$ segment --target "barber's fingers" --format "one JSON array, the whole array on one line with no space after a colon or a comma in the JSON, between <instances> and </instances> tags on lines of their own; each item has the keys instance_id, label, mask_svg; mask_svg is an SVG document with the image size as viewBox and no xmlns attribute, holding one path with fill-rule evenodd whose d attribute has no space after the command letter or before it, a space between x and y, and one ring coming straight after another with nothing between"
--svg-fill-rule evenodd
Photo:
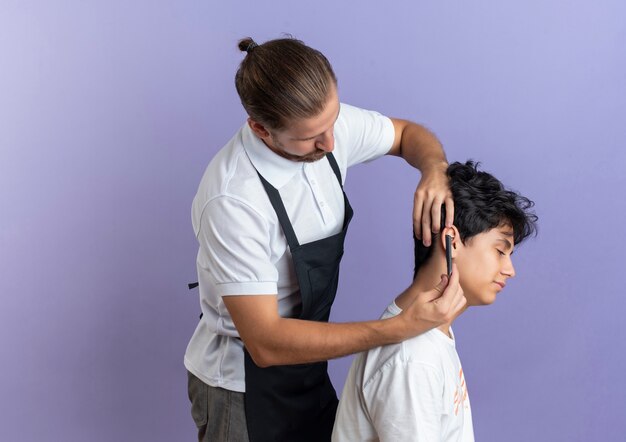
<instances>
[{"instance_id":1,"label":"barber's fingers","mask_svg":"<svg viewBox=\"0 0 626 442\"><path fill-rule=\"evenodd\" d=\"M453 318L454 313L458 312L458 305L463 302L461 298L464 298L462 289L459 282L458 270L455 263L453 263L452 272L448 280L446 287L440 297L436 298L432 301L436 307L438 315L439 314L443 322L447 322Z\"/></svg>"},{"instance_id":2,"label":"barber's fingers","mask_svg":"<svg viewBox=\"0 0 626 442\"><path fill-rule=\"evenodd\" d=\"M441 275L440 281L438 283L433 289L425 293L424 296L428 298L425 299L426 302L431 302L437 299L441 298L448 284L448 277L445 275Z\"/></svg>"},{"instance_id":3,"label":"barber's fingers","mask_svg":"<svg viewBox=\"0 0 626 442\"><path fill-rule=\"evenodd\" d=\"M439 233L441 229L440 230L441 224L441 208L444 201L444 197L436 197L433 201L431 209L431 216L432 222L431 231L435 234Z\"/></svg>"},{"instance_id":4,"label":"barber's fingers","mask_svg":"<svg viewBox=\"0 0 626 442\"><path fill-rule=\"evenodd\" d=\"M431 245L432 215L433 202L437 192L430 189L430 182L422 179L415 193L414 200L414 208L413 219L415 232L417 237L422 240L423 244L427 247Z\"/></svg>"},{"instance_id":5,"label":"barber's fingers","mask_svg":"<svg viewBox=\"0 0 626 442\"><path fill-rule=\"evenodd\" d=\"M422 216L424 201L420 196L416 193L414 201L413 222L415 235L418 239L422 240Z\"/></svg>"},{"instance_id":6,"label":"barber's fingers","mask_svg":"<svg viewBox=\"0 0 626 442\"><path fill-rule=\"evenodd\" d=\"M462 310L465 305L467 301L464 295L464 292L459 283L457 288L454 292L454 294L450 302L448 314L454 317Z\"/></svg>"},{"instance_id":7,"label":"barber's fingers","mask_svg":"<svg viewBox=\"0 0 626 442\"><path fill-rule=\"evenodd\" d=\"M460 287L458 269L456 264L453 260L452 264L451 273L448 278L448 282L443 294L442 293L442 297L445 297L446 295L450 295L456 292Z\"/></svg>"},{"instance_id":8,"label":"barber's fingers","mask_svg":"<svg viewBox=\"0 0 626 442\"><path fill-rule=\"evenodd\" d=\"M456 303L452 309L452 315L455 316L465 307L467 303L467 299L464 295L462 288L458 293L457 299Z\"/></svg>"},{"instance_id":9,"label":"barber's fingers","mask_svg":"<svg viewBox=\"0 0 626 442\"><path fill-rule=\"evenodd\" d=\"M422 214L421 225L422 241L425 247L429 247L431 244L432 235L431 232L431 215L429 210L424 210Z\"/></svg>"},{"instance_id":10,"label":"barber's fingers","mask_svg":"<svg viewBox=\"0 0 626 442\"><path fill-rule=\"evenodd\" d=\"M446 198L445 200L446 218L445 223L446 227L450 227L453 225L454 219L454 202L452 197L450 193Z\"/></svg>"}]
</instances>

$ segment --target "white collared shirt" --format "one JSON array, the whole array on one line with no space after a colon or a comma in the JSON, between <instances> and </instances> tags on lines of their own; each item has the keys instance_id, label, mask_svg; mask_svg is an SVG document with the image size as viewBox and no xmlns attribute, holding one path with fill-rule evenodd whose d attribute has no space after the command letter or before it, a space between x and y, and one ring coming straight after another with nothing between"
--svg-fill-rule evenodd
<instances>
[{"instance_id":1,"label":"white collared shirt","mask_svg":"<svg viewBox=\"0 0 626 442\"><path fill-rule=\"evenodd\" d=\"M288 160L272 152L251 130L246 123L214 157L204 173L192 206L192 223L199 245L197 265L201 310L203 315L189 343L185 356L185 367L207 384L241 392L245 391L243 349L238 333L222 300L222 296L277 294L279 314L284 317L291 316L301 305L300 293L287 242L274 210L257 174L257 170L280 194L298 240L303 244L330 236L341 231L344 219L344 202L340 185L326 158L312 163L302 163ZM394 139L394 128L390 119L377 113L342 104L334 127L335 147L333 152L344 180L348 167L380 157L389 151Z\"/></svg>"}]
</instances>

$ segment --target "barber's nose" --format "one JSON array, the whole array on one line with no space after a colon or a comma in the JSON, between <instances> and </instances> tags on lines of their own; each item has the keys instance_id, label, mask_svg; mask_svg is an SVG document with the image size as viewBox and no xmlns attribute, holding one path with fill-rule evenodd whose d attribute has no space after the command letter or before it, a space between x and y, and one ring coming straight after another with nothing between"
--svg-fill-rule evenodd
<instances>
[{"instance_id":1,"label":"barber's nose","mask_svg":"<svg viewBox=\"0 0 626 442\"><path fill-rule=\"evenodd\" d=\"M326 152L332 152L334 149L334 135L332 131L328 131L330 132L323 134L321 138L316 142L316 146L317 148Z\"/></svg>"}]
</instances>

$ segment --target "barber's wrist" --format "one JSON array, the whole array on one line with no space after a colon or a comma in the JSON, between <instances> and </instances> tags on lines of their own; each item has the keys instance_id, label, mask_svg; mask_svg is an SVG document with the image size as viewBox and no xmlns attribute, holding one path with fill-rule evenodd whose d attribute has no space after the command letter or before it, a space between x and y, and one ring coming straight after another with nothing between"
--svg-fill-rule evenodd
<instances>
[{"instance_id":1,"label":"barber's wrist","mask_svg":"<svg viewBox=\"0 0 626 442\"><path fill-rule=\"evenodd\" d=\"M398 321L395 323L394 343L398 343L414 337L422 333L428 329L422 322L425 322L413 317L407 312L403 312L392 318Z\"/></svg>"},{"instance_id":2,"label":"barber's wrist","mask_svg":"<svg viewBox=\"0 0 626 442\"><path fill-rule=\"evenodd\" d=\"M447 161L443 160L440 160L431 162L424 166L420 170L422 176L426 176L435 174L446 174L449 165Z\"/></svg>"},{"instance_id":3,"label":"barber's wrist","mask_svg":"<svg viewBox=\"0 0 626 442\"><path fill-rule=\"evenodd\" d=\"M380 331L380 345L390 345L400 343L408 338L408 330L407 323L402 313L389 318L378 320L381 326Z\"/></svg>"}]
</instances>

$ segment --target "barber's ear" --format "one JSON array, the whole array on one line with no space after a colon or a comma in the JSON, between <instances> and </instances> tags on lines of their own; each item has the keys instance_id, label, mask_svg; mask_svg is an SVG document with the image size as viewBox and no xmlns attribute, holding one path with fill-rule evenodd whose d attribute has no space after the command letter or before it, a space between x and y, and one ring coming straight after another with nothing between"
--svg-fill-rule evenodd
<instances>
[{"instance_id":1,"label":"barber's ear","mask_svg":"<svg viewBox=\"0 0 626 442\"><path fill-rule=\"evenodd\" d=\"M445 228L441 232L440 239L442 248L445 253L446 243L446 235L451 236L452 238L452 246L451 250L452 254L452 258L456 258L457 254L458 254L458 250L461 245L459 232L457 228L453 225L454 226Z\"/></svg>"},{"instance_id":2,"label":"barber's ear","mask_svg":"<svg viewBox=\"0 0 626 442\"><path fill-rule=\"evenodd\" d=\"M249 117L247 121L249 126L256 135L260 138L264 140L270 136L270 135L269 131L265 128L265 126Z\"/></svg>"}]
</instances>

